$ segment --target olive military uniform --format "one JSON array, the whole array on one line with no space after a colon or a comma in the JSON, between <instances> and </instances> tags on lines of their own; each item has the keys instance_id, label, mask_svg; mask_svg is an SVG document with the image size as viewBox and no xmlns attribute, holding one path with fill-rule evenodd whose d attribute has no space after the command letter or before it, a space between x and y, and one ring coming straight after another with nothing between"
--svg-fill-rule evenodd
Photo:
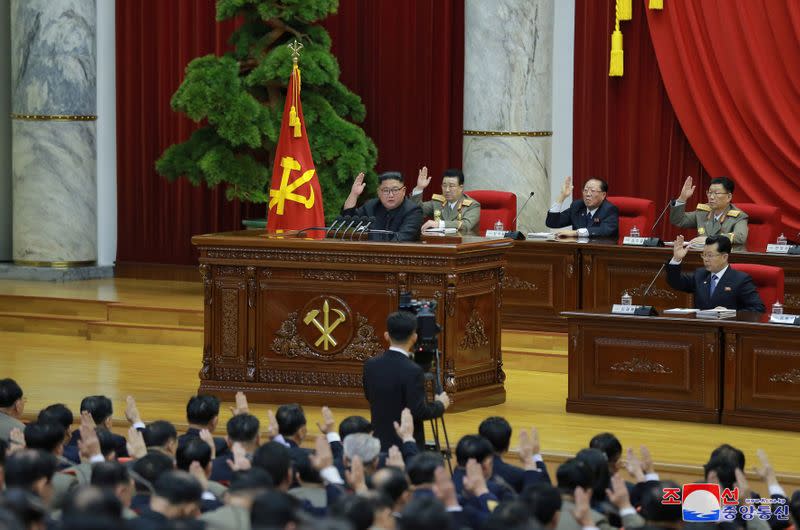
<instances>
[{"instance_id":1,"label":"olive military uniform","mask_svg":"<svg viewBox=\"0 0 800 530\"><path fill-rule=\"evenodd\" d=\"M685 228L696 228L699 236L710 236L725 235L731 240L732 250L737 251L745 250L745 244L748 233L748 217L746 213L729 204L722 217L722 223L715 217L711 207L707 204L698 204L695 212L685 213L685 203L671 207L670 214L670 222L674 225Z\"/></svg>"},{"instance_id":2,"label":"olive military uniform","mask_svg":"<svg viewBox=\"0 0 800 530\"><path fill-rule=\"evenodd\" d=\"M463 235L477 235L478 233L480 214L480 203L464 194L454 208L451 208L445 197L439 194L434 194L431 201L422 202L422 193L410 196L413 200L422 206L424 216L430 217L436 221L445 221L445 228L456 228L459 233Z\"/></svg>"}]
</instances>

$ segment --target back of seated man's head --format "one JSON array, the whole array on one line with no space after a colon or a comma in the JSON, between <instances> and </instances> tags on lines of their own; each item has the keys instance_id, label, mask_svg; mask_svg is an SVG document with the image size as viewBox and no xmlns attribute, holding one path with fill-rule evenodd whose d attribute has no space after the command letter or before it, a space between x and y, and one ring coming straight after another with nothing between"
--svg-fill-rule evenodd
<instances>
[{"instance_id":1,"label":"back of seated man's head","mask_svg":"<svg viewBox=\"0 0 800 530\"><path fill-rule=\"evenodd\" d=\"M151 423L144 429L143 436L146 447L151 448L158 447L166 450L169 452L174 452L175 445L177 444L177 431L173 424L164 420L159 420Z\"/></svg>"},{"instance_id":2,"label":"back of seated man's head","mask_svg":"<svg viewBox=\"0 0 800 530\"><path fill-rule=\"evenodd\" d=\"M42 450L32 449L26 449L14 453L7 458L4 467L6 487L24 489L39 495L48 504L52 491L51 479L57 468L57 462L55 456Z\"/></svg>"},{"instance_id":3,"label":"back of seated man's head","mask_svg":"<svg viewBox=\"0 0 800 530\"><path fill-rule=\"evenodd\" d=\"M37 421L26 425L24 432L26 446L31 449L38 449L58 455L63 453L64 436L65 432L64 428L60 423Z\"/></svg>"},{"instance_id":4,"label":"back of seated man's head","mask_svg":"<svg viewBox=\"0 0 800 530\"><path fill-rule=\"evenodd\" d=\"M212 454L211 447L204 441L198 437L192 437L182 446L178 447L176 455L176 464L178 469L188 471L193 461L197 461L204 470L211 464L211 458Z\"/></svg>"},{"instance_id":5,"label":"back of seated man's head","mask_svg":"<svg viewBox=\"0 0 800 530\"><path fill-rule=\"evenodd\" d=\"M304 451L297 451L295 452L291 452L291 463L293 471L295 475L296 481L302 485L313 484L322 484L323 482L318 470L313 467L309 454Z\"/></svg>"},{"instance_id":6,"label":"back of seated man's head","mask_svg":"<svg viewBox=\"0 0 800 530\"><path fill-rule=\"evenodd\" d=\"M744 452L737 448L729 444L722 444L713 450L710 455L709 460L720 458L728 460L731 464L740 469L744 470L746 462Z\"/></svg>"},{"instance_id":7,"label":"back of seated man's head","mask_svg":"<svg viewBox=\"0 0 800 530\"><path fill-rule=\"evenodd\" d=\"M588 447L602 451L606 456L608 460L610 469L613 464L614 466L614 470L621 457L623 449L621 443L615 435L611 433L606 432L595 435L591 440Z\"/></svg>"},{"instance_id":8,"label":"back of seated man's head","mask_svg":"<svg viewBox=\"0 0 800 530\"><path fill-rule=\"evenodd\" d=\"M492 416L483 420L479 426L479 434L491 443L496 453L503 453L507 451L509 447L512 434L512 428L506 419L498 416Z\"/></svg>"},{"instance_id":9,"label":"back of seated man's head","mask_svg":"<svg viewBox=\"0 0 800 530\"><path fill-rule=\"evenodd\" d=\"M667 504L663 502L665 488L677 488L680 492L680 487L673 481L648 482L645 488L641 493L640 508L640 514L649 524L652 523L656 526L670 526L654 523L676 523L682 521L682 508L680 504Z\"/></svg>"},{"instance_id":10,"label":"back of seated man's head","mask_svg":"<svg viewBox=\"0 0 800 530\"><path fill-rule=\"evenodd\" d=\"M257 442L259 434L260 423L257 417L253 415L244 413L236 415L229 419L226 426L227 434L230 443L237 442L248 444Z\"/></svg>"},{"instance_id":11,"label":"back of seated man's head","mask_svg":"<svg viewBox=\"0 0 800 530\"><path fill-rule=\"evenodd\" d=\"M113 406L111 400L105 396L99 395L87 396L81 401L80 408L81 411L88 411L91 415L95 423L99 427L110 427L110 420L113 415Z\"/></svg>"},{"instance_id":12,"label":"back of seated man's head","mask_svg":"<svg viewBox=\"0 0 800 530\"><path fill-rule=\"evenodd\" d=\"M130 503L129 498L132 493L133 482L128 467L120 462L114 461L105 461L93 464L91 473L90 484L99 488L105 489L119 493L124 493L128 504Z\"/></svg>"},{"instance_id":13,"label":"back of seated man's head","mask_svg":"<svg viewBox=\"0 0 800 530\"><path fill-rule=\"evenodd\" d=\"M252 465L268 472L276 488L282 487L287 487L291 482L291 458L290 453L287 447L277 442L272 441L260 446L253 455Z\"/></svg>"},{"instance_id":14,"label":"back of seated man's head","mask_svg":"<svg viewBox=\"0 0 800 530\"><path fill-rule=\"evenodd\" d=\"M342 495L332 505L328 507L328 516L335 518L339 518L348 521L352 526L353 530L367 530L373 526L374 522L374 515L373 506L370 500L360 495Z\"/></svg>"},{"instance_id":15,"label":"back of seated man's head","mask_svg":"<svg viewBox=\"0 0 800 530\"><path fill-rule=\"evenodd\" d=\"M41 410L38 415L37 421L42 422L55 422L63 426L68 435L74 421L74 416L71 410L64 404L59 403L57 404L52 404Z\"/></svg>"},{"instance_id":16,"label":"back of seated man's head","mask_svg":"<svg viewBox=\"0 0 800 530\"><path fill-rule=\"evenodd\" d=\"M502 502L491 512L484 526L484 530L531 530L538 527L538 522L533 521L526 505L517 499Z\"/></svg>"},{"instance_id":17,"label":"back of seated man's head","mask_svg":"<svg viewBox=\"0 0 800 530\"><path fill-rule=\"evenodd\" d=\"M251 511L251 525L253 529L264 528L286 528L289 523L297 524L301 522L301 509L300 502L293 496L281 491L272 490L263 493L255 497Z\"/></svg>"},{"instance_id":18,"label":"back of seated man's head","mask_svg":"<svg viewBox=\"0 0 800 530\"><path fill-rule=\"evenodd\" d=\"M474 459L480 464L484 464L487 460L492 458L494 454L494 449L489 441L481 436L477 435L466 435L461 438L458 443L456 449L456 455L458 466L465 466L470 459Z\"/></svg>"},{"instance_id":19,"label":"back of seated man's head","mask_svg":"<svg viewBox=\"0 0 800 530\"><path fill-rule=\"evenodd\" d=\"M305 438L305 430L307 422L302 406L297 403L282 405L277 409L275 416L279 429L279 433L286 438L298 436L301 438Z\"/></svg>"},{"instance_id":20,"label":"back of seated man's head","mask_svg":"<svg viewBox=\"0 0 800 530\"><path fill-rule=\"evenodd\" d=\"M586 463L590 469L593 477L592 488L593 492L592 502L600 502L606 497L605 490L610 487L610 476L607 457L603 452L598 449L587 448L581 450L576 454L575 458Z\"/></svg>"},{"instance_id":21,"label":"back of seated man's head","mask_svg":"<svg viewBox=\"0 0 800 530\"><path fill-rule=\"evenodd\" d=\"M107 460L116 458L117 444L113 433L107 429L98 427L96 430L102 456Z\"/></svg>"},{"instance_id":22,"label":"back of seated man's head","mask_svg":"<svg viewBox=\"0 0 800 530\"><path fill-rule=\"evenodd\" d=\"M591 490L594 478L588 465L584 461L573 458L564 462L558 467L556 475L558 488L562 495L573 495L575 489L579 486L586 490Z\"/></svg>"},{"instance_id":23,"label":"back of seated man's head","mask_svg":"<svg viewBox=\"0 0 800 530\"><path fill-rule=\"evenodd\" d=\"M537 483L526 487L521 493L519 498L526 506L530 515L544 527L551 529L557 526L562 503L561 496L558 489L549 484L543 483Z\"/></svg>"},{"instance_id":24,"label":"back of seated man's head","mask_svg":"<svg viewBox=\"0 0 800 530\"><path fill-rule=\"evenodd\" d=\"M387 466L380 469L373 475L372 480L373 487L390 498L392 502L396 504L409 489L410 486L406 475L401 469L391 466Z\"/></svg>"},{"instance_id":25,"label":"back of seated man's head","mask_svg":"<svg viewBox=\"0 0 800 530\"><path fill-rule=\"evenodd\" d=\"M380 456L380 441L370 434L358 433L354 433L346 437L343 441L343 447L344 457L351 461L356 457L359 457L365 466L376 463L376 459Z\"/></svg>"},{"instance_id":26,"label":"back of seated man's head","mask_svg":"<svg viewBox=\"0 0 800 530\"><path fill-rule=\"evenodd\" d=\"M349 435L355 433L362 433L373 434L374 428L370 422L362 416L354 415L353 416L349 416L340 422L338 431L341 439L343 440Z\"/></svg>"},{"instance_id":27,"label":"back of seated man's head","mask_svg":"<svg viewBox=\"0 0 800 530\"><path fill-rule=\"evenodd\" d=\"M796 490L792 495L789 502L789 509L796 526L800 521L800 490Z\"/></svg>"},{"instance_id":28,"label":"back of seated man's head","mask_svg":"<svg viewBox=\"0 0 800 530\"><path fill-rule=\"evenodd\" d=\"M415 455L406 463L406 470L410 483L414 486L418 486L426 484L432 484L435 479L435 472L437 468L443 466L443 459L441 455L433 452L423 452Z\"/></svg>"},{"instance_id":29,"label":"back of seated man's head","mask_svg":"<svg viewBox=\"0 0 800 530\"><path fill-rule=\"evenodd\" d=\"M188 402L186 410L187 420L189 424L207 427L213 430L212 423L215 423L219 415L220 405L219 399L214 396L201 394L191 397Z\"/></svg>"},{"instance_id":30,"label":"back of seated man's head","mask_svg":"<svg viewBox=\"0 0 800 530\"><path fill-rule=\"evenodd\" d=\"M417 328L417 319L415 315L406 311L398 311L390 314L387 319L387 333L391 343L397 345L402 345L407 343L416 332Z\"/></svg>"},{"instance_id":31,"label":"back of seated man's head","mask_svg":"<svg viewBox=\"0 0 800 530\"><path fill-rule=\"evenodd\" d=\"M704 475L707 481L709 480L709 475L712 471L716 474L717 480L722 488L733 488L736 481L735 471L738 465L727 455L717 455L712 457L704 466Z\"/></svg>"},{"instance_id":32,"label":"back of seated man's head","mask_svg":"<svg viewBox=\"0 0 800 530\"><path fill-rule=\"evenodd\" d=\"M20 528L43 528L47 514L47 507L45 502L40 498L26 489L18 488L10 488L0 493L0 510L13 514L17 522L21 523ZM8 528L15 528L11 526Z\"/></svg>"},{"instance_id":33,"label":"back of seated man's head","mask_svg":"<svg viewBox=\"0 0 800 530\"><path fill-rule=\"evenodd\" d=\"M133 465L133 470L137 476L136 488L137 492L144 493L149 492L156 481L161 475L174 469L174 463L173 459L164 453L156 452L151 452L136 460ZM139 479L143 479L147 483L142 483Z\"/></svg>"},{"instance_id":34,"label":"back of seated man's head","mask_svg":"<svg viewBox=\"0 0 800 530\"><path fill-rule=\"evenodd\" d=\"M441 530L449 527L450 523L450 518L441 502L434 497L425 495L413 498L403 510L400 517L397 521L397 526L398 530Z\"/></svg>"},{"instance_id":35,"label":"back of seated man's head","mask_svg":"<svg viewBox=\"0 0 800 530\"><path fill-rule=\"evenodd\" d=\"M63 509L62 517L65 521L74 518L82 516L96 516L104 518L111 521L121 521L123 506L119 499L114 495L113 490L101 488L93 485L89 485L76 488L67 495Z\"/></svg>"},{"instance_id":36,"label":"back of seated man's head","mask_svg":"<svg viewBox=\"0 0 800 530\"><path fill-rule=\"evenodd\" d=\"M200 513L200 504L203 490L199 481L187 472L180 470L173 470L163 474L155 481L153 496L151 500L151 509L160 512L169 519L194 518Z\"/></svg>"},{"instance_id":37,"label":"back of seated man's head","mask_svg":"<svg viewBox=\"0 0 800 530\"><path fill-rule=\"evenodd\" d=\"M273 488L273 482L268 472L260 468L252 468L249 470L235 473L230 483L227 494L235 496L248 498L250 501L258 495Z\"/></svg>"},{"instance_id":38,"label":"back of seated man's head","mask_svg":"<svg viewBox=\"0 0 800 530\"><path fill-rule=\"evenodd\" d=\"M17 415L21 416L22 412L21 408L23 404L22 400L23 396L23 392L21 388L14 379L8 378L0 379L0 409L4 409L16 417Z\"/></svg>"}]
</instances>

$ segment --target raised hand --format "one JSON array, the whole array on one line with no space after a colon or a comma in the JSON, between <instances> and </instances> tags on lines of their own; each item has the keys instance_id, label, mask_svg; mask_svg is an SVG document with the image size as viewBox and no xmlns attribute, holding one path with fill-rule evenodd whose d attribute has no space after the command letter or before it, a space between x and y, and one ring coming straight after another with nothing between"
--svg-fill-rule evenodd
<instances>
[{"instance_id":1,"label":"raised hand","mask_svg":"<svg viewBox=\"0 0 800 530\"><path fill-rule=\"evenodd\" d=\"M137 407L135 399L131 396L127 396L126 401L125 416L129 423L132 425L136 423L141 423L142 419Z\"/></svg>"},{"instance_id":2,"label":"raised hand","mask_svg":"<svg viewBox=\"0 0 800 530\"><path fill-rule=\"evenodd\" d=\"M655 468L653 459L651 454L649 450L646 445L641 445L640 448L641 459L642 463L641 462L643 473L650 474L655 472Z\"/></svg>"},{"instance_id":3,"label":"raised hand","mask_svg":"<svg viewBox=\"0 0 800 530\"><path fill-rule=\"evenodd\" d=\"M423 166L419 171L417 184L414 191L422 191L430 184L431 178L428 174L428 170L426 166Z\"/></svg>"},{"instance_id":4,"label":"raised hand","mask_svg":"<svg viewBox=\"0 0 800 530\"><path fill-rule=\"evenodd\" d=\"M309 456L313 467L318 471L322 470L333 465L333 456L327 439L323 436L317 436L315 443L315 453Z\"/></svg>"},{"instance_id":5,"label":"raised hand","mask_svg":"<svg viewBox=\"0 0 800 530\"><path fill-rule=\"evenodd\" d=\"M528 431L521 429L519 437L519 449L518 451L519 457L525 468L530 470L536 469L536 464L533 456L539 453L540 445L538 431L534 426Z\"/></svg>"},{"instance_id":6,"label":"raised hand","mask_svg":"<svg viewBox=\"0 0 800 530\"><path fill-rule=\"evenodd\" d=\"M322 422L317 422L317 425L321 432L326 435L334 430L336 425L333 414L329 407L323 406L321 410L322 416Z\"/></svg>"},{"instance_id":7,"label":"raised hand","mask_svg":"<svg viewBox=\"0 0 800 530\"><path fill-rule=\"evenodd\" d=\"M90 458L101 453L100 445L94 425L94 421L88 411L81 411L81 425L79 429L81 437L78 442L79 454L82 461L89 461Z\"/></svg>"},{"instance_id":8,"label":"raised hand","mask_svg":"<svg viewBox=\"0 0 800 530\"><path fill-rule=\"evenodd\" d=\"M192 461L188 470L191 475L200 482L203 491L207 491L208 487L208 479L206 475L205 471L198 461Z\"/></svg>"},{"instance_id":9,"label":"raised hand","mask_svg":"<svg viewBox=\"0 0 800 530\"><path fill-rule=\"evenodd\" d=\"M267 437L270 441L274 439L279 433L279 427L274 413L271 409L267 409L267 428L266 433Z\"/></svg>"},{"instance_id":10,"label":"raised hand","mask_svg":"<svg viewBox=\"0 0 800 530\"><path fill-rule=\"evenodd\" d=\"M202 429L199 434L199 438L207 444L211 449L211 460L215 459L216 455L216 447L214 439L212 433L207 429Z\"/></svg>"},{"instance_id":11,"label":"raised hand","mask_svg":"<svg viewBox=\"0 0 800 530\"><path fill-rule=\"evenodd\" d=\"M403 442L415 442L414 432L413 418L409 408L404 408L401 414L401 420L399 424L395 420L394 425L395 431Z\"/></svg>"},{"instance_id":12,"label":"raised hand","mask_svg":"<svg viewBox=\"0 0 800 530\"><path fill-rule=\"evenodd\" d=\"M405 466L403 457L401 452L395 444L389 448L387 457L385 462L385 466L390 467L395 467L404 470Z\"/></svg>"},{"instance_id":13,"label":"raised hand","mask_svg":"<svg viewBox=\"0 0 800 530\"><path fill-rule=\"evenodd\" d=\"M691 176L687 176L687 177L682 187L680 194L678 198L679 201L685 202L692 196L694 192L696 187L693 183L693 180Z\"/></svg>"},{"instance_id":14,"label":"raised hand","mask_svg":"<svg viewBox=\"0 0 800 530\"><path fill-rule=\"evenodd\" d=\"M616 473L611 478L610 484L611 488L606 490L606 494L610 502L611 502L621 510L623 509L632 507L630 500L629 493L625 482L620 473Z\"/></svg>"},{"instance_id":15,"label":"raised hand","mask_svg":"<svg viewBox=\"0 0 800 530\"><path fill-rule=\"evenodd\" d=\"M758 449L756 454L760 462L760 465L756 466L755 471L761 479L765 481L770 486L779 484L774 470L771 465L765 452L763 449Z\"/></svg>"},{"instance_id":16,"label":"raised hand","mask_svg":"<svg viewBox=\"0 0 800 530\"><path fill-rule=\"evenodd\" d=\"M233 456L233 460L227 460L227 462L232 471L246 471L252 468L252 462L247 458L244 446L239 442L234 442L231 448L231 452Z\"/></svg>"},{"instance_id":17,"label":"raised hand","mask_svg":"<svg viewBox=\"0 0 800 530\"><path fill-rule=\"evenodd\" d=\"M645 481L645 476L643 471L641 462L631 447L627 448L627 457L624 463L627 471L634 479L637 483Z\"/></svg>"},{"instance_id":18,"label":"raised hand","mask_svg":"<svg viewBox=\"0 0 800 530\"><path fill-rule=\"evenodd\" d=\"M586 490L578 485L574 492L574 507L572 513L578 523L583 527L594 527L595 525L591 517L590 508L589 496Z\"/></svg>"},{"instance_id":19,"label":"raised hand","mask_svg":"<svg viewBox=\"0 0 800 530\"><path fill-rule=\"evenodd\" d=\"M466 467L466 472L463 478L463 484L464 490L477 497L489 492L481 465L473 458L468 460Z\"/></svg>"},{"instance_id":20,"label":"raised hand","mask_svg":"<svg viewBox=\"0 0 800 530\"><path fill-rule=\"evenodd\" d=\"M445 507L448 508L459 506L455 485L446 471L443 466L438 466L435 471L435 478L433 488L432 487L434 494Z\"/></svg>"},{"instance_id":21,"label":"raised hand","mask_svg":"<svg viewBox=\"0 0 800 530\"><path fill-rule=\"evenodd\" d=\"M735 478L736 476L735 485L739 488L740 499L747 498L750 494L749 482L744 472L736 466L735 470Z\"/></svg>"},{"instance_id":22,"label":"raised hand","mask_svg":"<svg viewBox=\"0 0 800 530\"><path fill-rule=\"evenodd\" d=\"M571 196L573 191L572 176L566 176L564 182L562 185L560 194L559 199L559 203L563 202L566 198Z\"/></svg>"},{"instance_id":23,"label":"raised hand","mask_svg":"<svg viewBox=\"0 0 800 530\"><path fill-rule=\"evenodd\" d=\"M364 173L362 172L357 175L351 188L351 196L358 197L362 194L365 188L366 184L364 181L365 177Z\"/></svg>"},{"instance_id":24,"label":"raised hand","mask_svg":"<svg viewBox=\"0 0 800 530\"><path fill-rule=\"evenodd\" d=\"M13 428L9 434L9 442L8 453L9 455L15 452L23 450L26 448L26 444L23 431L18 428Z\"/></svg>"},{"instance_id":25,"label":"raised hand","mask_svg":"<svg viewBox=\"0 0 800 530\"><path fill-rule=\"evenodd\" d=\"M235 396L235 406L230 408L232 415L236 416L237 415L249 413L249 407L248 402L246 396L244 392L238 391Z\"/></svg>"},{"instance_id":26,"label":"raised hand","mask_svg":"<svg viewBox=\"0 0 800 530\"><path fill-rule=\"evenodd\" d=\"M685 246L685 241L683 235L678 235L674 241L673 250L673 259L680 262L685 258L688 253L688 246Z\"/></svg>"},{"instance_id":27,"label":"raised hand","mask_svg":"<svg viewBox=\"0 0 800 530\"><path fill-rule=\"evenodd\" d=\"M147 453L146 445L141 431L131 426L128 431L126 447L129 455L134 458L138 459L146 455Z\"/></svg>"},{"instance_id":28,"label":"raised hand","mask_svg":"<svg viewBox=\"0 0 800 530\"><path fill-rule=\"evenodd\" d=\"M360 456L354 456L351 460L350 465L350 469L345 471L346 480L355 493L362 493L368 491L365 476L363 463Z\"/></svg>"}]
</instances>

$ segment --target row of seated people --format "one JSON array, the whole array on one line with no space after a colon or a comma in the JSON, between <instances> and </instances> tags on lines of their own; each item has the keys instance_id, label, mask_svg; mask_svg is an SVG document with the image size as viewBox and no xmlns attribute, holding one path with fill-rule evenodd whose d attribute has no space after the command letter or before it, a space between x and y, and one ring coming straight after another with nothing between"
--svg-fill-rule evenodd
<instances>
[{"instance_id":1,"label":"row of seated people","mask_svg":"<svg viewBox=\"0 0 800 530\"><path fill-rule=\"evenodd\" d=\"M557 467L554 485L540 454L539 436L534 428L520 431L516 465L508 454L513 431L506 419L491 416L480 423L476 433L462 437L455 448L456 469L449 474L441 453L421 450L414 440L411 412L405 409L395 427L402 444L382 454L368 419L358 416L347 417L337 426L331 410L324 408L313 450L302 445L309 434L303 408L296 404L280 406L276 414L267 413L266 430L249 410L244 394L237 395L224 439L212 437L219 418L219 401L209 396L193 396L187 404L188 431L180 435L168 421L156 421L145 426L132 397L127 400L125 414L131 425L126 440L108 430L108 398L92 395L81 402L80 428L72 435L72 414L65 405L51 405L40 412L36 422L19 424L21 389L12 379L0 381L0 488L0 528L6 530L52 528L83 530L158 529L388 529L439 530L469 528L513 530L611 530L619 527L673 530L683 527L679 486L656 475L651 453L643 445L638 456L630 447L624 460L621 442L609 432L596 435L583 450ZM743 452L727 444L713 450L699 480L738 494L738 500L724 511L721 522L702 522L705 529L783 530L800 518L800 491L788 499L762 451L757 472L769 487L769 500L761 504L748 500L763 498L748 485ZM70 460L64 447L77 446L78 462Z\"/></svg>"},{"instance_id":2,"label":"row of seated people","mask_svg":"<svg viewBox=\"0 0 800 530\"><path fill-rule=\"evenodd\" d=\"M423 193L432 180L424 166L419 172L417 184L410 196L406 197L403 175L397 172L382 173L378 179L378 197L356 207L358 200L366 186L363 173L357 176L342 210L344 215L375 217L373 228L395 232L399 241L412 241L418 238L421 230L438 229L453 229L462 234L482 235L498 221L507 229L514 230L517 210L517 196L512 192L479 190L464 193L464 173L457 169L447 169L442 176L442 193L433 195L430 201L422 201ZM725 235L731 239L734 251L764 252L768 243L774 243L783 230L780 213L777 207L748 203L731 204L736 184L725 176L713 179L706 193L707 203L699 203L695 211L686 212L686 204L694 196L695 188L692 177L687 177L679 195L671 204L669 219L674 226L696 230L698 244L708 236ZM560 195L547 214L546 225L551 228L570 227L557 233L560 237L594 237L623 239L635 226L643 237L648 237L656 218L655 206L652 200L619 196L608 196L608 184L601 178L589 178L584 185L581 199L574 200L564 211L561 206L573 194L572 177L566 177Z\"/></svg>"}]
</instances>

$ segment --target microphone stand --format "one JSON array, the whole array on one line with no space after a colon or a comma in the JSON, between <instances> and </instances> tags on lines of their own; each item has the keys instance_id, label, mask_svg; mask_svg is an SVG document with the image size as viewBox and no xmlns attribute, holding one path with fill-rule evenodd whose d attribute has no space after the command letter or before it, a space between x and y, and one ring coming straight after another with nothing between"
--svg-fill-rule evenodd
<instances>
[{"instance_id":1,"label":"microphone stand","mask_svg":"<svg viewBox=\"0 0 800 530\"><path fill-rule=\"evenodd\" d=\"M509 238L516 240L525 240L526 238L522 232L518 230L510 230L505 233L504 237ZM531 191L528 197L519 210L516 216L512 221L512 226L514 226L520 215L530 200L534 196L535 192Z\"/></svg>"}]
</instances>

